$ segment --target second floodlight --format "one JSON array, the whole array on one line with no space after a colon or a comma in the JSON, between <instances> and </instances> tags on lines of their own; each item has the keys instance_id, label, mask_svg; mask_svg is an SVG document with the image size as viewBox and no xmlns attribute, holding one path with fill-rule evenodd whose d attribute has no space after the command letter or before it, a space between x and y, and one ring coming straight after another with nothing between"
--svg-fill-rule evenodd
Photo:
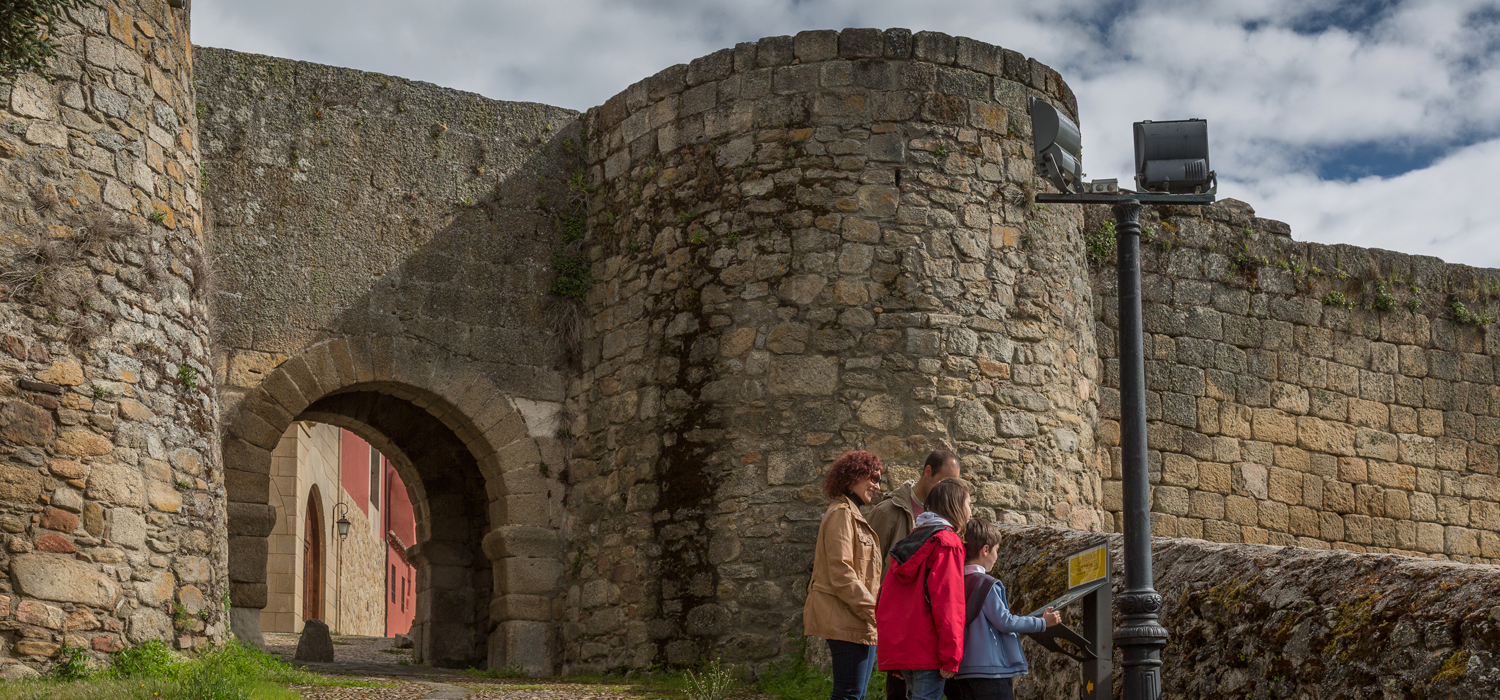
<instances>
[{"instance_id":1,"label":"second floodlight","mask_svg":"<svg viewBox=\"0 0 1500 700\"><path fill-rule=\"evenodd\" d=\"M1216 189L1216 175L1210 168L1206 119L1189 119L1174 121L1144 121L1134 123L1134 139L1137 188L1142 191L1161 192L1172 194L1194 194L1213 193Z\"/></svg>"},{"instance_id":2,"label":"second floodlight","mask_svg":"<svg viewBox=\"0 0 1500 700\"><path fill-rule=\"evenodd\" d=\"M1084 176L1081 169L1081 133L1078 126L1045 100L1032 97L1030 105L1033 133L1035 165L1038 174L1050 181L1060 192L1068 193L1077 191Z\"/></svg>"}]
</instances>

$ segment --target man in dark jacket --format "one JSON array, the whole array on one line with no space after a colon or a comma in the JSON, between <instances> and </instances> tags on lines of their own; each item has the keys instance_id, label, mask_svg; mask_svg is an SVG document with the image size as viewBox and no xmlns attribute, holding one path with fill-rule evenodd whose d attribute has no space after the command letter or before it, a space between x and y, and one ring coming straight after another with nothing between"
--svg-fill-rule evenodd
<instances>
[{"instance_id":1,"label":"man in dark jacket","mask_svg":"<svg viewBox=\"0 0 1500 700\"><path fill-rule=\"evenodd\" d=\"M919 479L914 482L908 482L891 492L872 508L866 519L880 539L881 554L887 568L889 551L894 544L904 538L913 529L915 520L924 510L922 504L933 486L948 478L960 478L960 461L956 454L945 449L931 451L926 460Z\"/></svg>"},{"instance_id":2,"label":"man in dark jacket","mask_svg":"<svg viewBox=\"0 0 1500 700\"><path fill-rule=\"evenodd\" d=\"M882 574L890 567L889 551L893 545L907 536L913 528L916 519L924 510L923 503L933 486L948 478L958 478L960 474L960 462L957 454L945 449L931 451L924 464L918 481L905 483L889 494L872 508L866 519L878 536L883 565ZM906 700L906 686L899 675L887 673L887 700Z\"/></svg>"}]
</instances>

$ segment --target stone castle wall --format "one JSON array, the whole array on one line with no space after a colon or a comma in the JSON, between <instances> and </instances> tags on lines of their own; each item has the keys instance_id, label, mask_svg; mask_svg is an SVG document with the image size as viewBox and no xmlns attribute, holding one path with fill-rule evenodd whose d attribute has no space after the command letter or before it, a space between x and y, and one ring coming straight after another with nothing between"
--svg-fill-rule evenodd
<instances>
[{"instance_id":1,"label":"stone castle wall","mask_svg":"<svg viewBox=\"0 0 1500 700\"><path fill-rule=\"evenodd\" d=\"M823 502L816 486L825 464L851 448L880 453L898 484L939 444L959 450L981 514L1016 523L1113 530L1119 509L1113 275L1088 265L1100 214L1035 204L1026 99L1042 96L1076 117L1076 101L1055 71L1006 49L935 33L854 29L765 38L667 69L583 115L543 105L500 102L403 79L219 50L189 51L186 13L152 0L78 11L60 30L61 54L45 76L23 75L7 89L0 143L0 250L5 257L0 386L0 518L10 579L0 582L0 675L24 675L69 642L102 651L155 636L188 647L225 638L224 598L248 640L266 602L271 452L294 419L339 424L380 447L408 482L418 520L417 638L419 659L570 672L691 663L711 651L758 664L792 648ZM1152 211L1144 264L1154 522L1159 535L1500 561L1495 324L1458 324L1455 300L1483 315L1500 290L1483 272L1426 258L1291 241L1285 227L1229 201L1205 210ZM547 295L560 268L587 288L578 302Z\"/></svg>"},{"instance_id":2,"label":"stone castle wall","mask_svg":"<svg viewBox=\"0 0 1500 700\"><path fill-rule=\"evenodd\" d=\"M1011 51L942 34L854 29L765 38L668 69L633 86L584 116L587 180L593 187L585 251L592 260L588 339L569 400L575 421L567 545L573 558L563 637L565 672L692 663L711 648L757 663L793 648L824 500L818 486L823 468L844 451L869 448L889 462L896 479L911 477L929 449L955 445L978 489L979 510L994 517L1095 529L1103 518L1100 480L1092 464L1096 381L1090 296L1077 211L1043 211L1032 206L1026 99L1041 96L1075 112L1071 94L1054 72Z\"/></svg>"},{"instance_id":3,"label":"stone castle wall","mask_svg":"<svg viewBox=\"0 0 1500 700\"><path fill-rule=\"evenodd\" d=\"M1143 244L1143 310L1154 530L1160 536L1394 553L1486 563L1500 563L1500 386L1496 382L1500 332L1493 322L1465 323L1455 318L1455 301L1473 314L1495 314L1500 307L1500 271L1476 269L1431 258L1354 247L1293 241L1285 224L1257 218L1245 204L1228 199L1210 208L1165 208L1146 214L1153 241ZM1100 398L1102 464L1111 471L1104 504L1119 517L1118 417L1115 278L1112 262L1094 270L1095 309L1106 388ZM1104 212L1093 213L1089 232L1098 231Z\"/></svg>"},{"instance_id":4,"label":"stone castle wall","mask_svg":"<svg viewBox=\"0 0 1500 700\"><path fill-rule=\"evenodd\" d=\"M0 563L0 676L14 678L44 667L63 644L82 648L95 657L153 637L183 648L222 642L227 632L224 605L224 505L206 287L208 266L203 255L195 91L187 13L157 0L118 0L70 9L57 27L58 54L41 73L21 74L0 91L0 275L0 519L6 545Z\"/></svg>"}]
</instances>

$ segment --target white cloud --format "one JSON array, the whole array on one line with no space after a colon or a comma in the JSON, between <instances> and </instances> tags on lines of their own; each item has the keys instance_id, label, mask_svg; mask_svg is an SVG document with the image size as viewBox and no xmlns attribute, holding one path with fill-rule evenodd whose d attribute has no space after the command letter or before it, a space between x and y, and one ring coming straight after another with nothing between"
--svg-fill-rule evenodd
<instances>
[{"instance_id":1,"label":"white cloud","mask_svg":"<svg viewBox=\"0 0 1500 700\"><path fill-rule=\"evenodd\" d=\"M1500 138L1462 149L1426 168L1388 178L1370 177L1351 182L1324 181L1302 174L1250 183L1227 183L1220 191L1253 204L1259 216L1281 219L1292 225L1295 239L1350 244L1440 257L1447 261L1481 267L1500 267L1500 197L1495 196L1493 183L1500 161Z\"/></svg>"},{"instance_id":2,"label":"white cloud","mask_svg":"<svg viewBox=\"0 0 1500 700\"><path fill-rule=\"evenodd\" d=\"M204 44L394 74L509 100L529 100L584 110L663 68L745 41L807 29L898 26L960 34L1014 49L1059 69L1079 96L1090 176L1130 178L1130 121L1207 117L1223 194L1249 200L1261 215L1290 222L1298 239L1353 242L1500 265L1500 241L1482 229L1496 214L1479 187L1500 156L1500 3L1495 0L1402 0L1351 24L1365 5L1345 0L1210 0L1203 2L1099 3L1088 0L924 0L433 0L417 3L388 0L199 0L194 7L194 40ZM1327 157L1377 146L1390 152L1427 150L1448 156L1421 169L1391 177L1332 183L1316 176Z\"/></svg>"}]
</instances>

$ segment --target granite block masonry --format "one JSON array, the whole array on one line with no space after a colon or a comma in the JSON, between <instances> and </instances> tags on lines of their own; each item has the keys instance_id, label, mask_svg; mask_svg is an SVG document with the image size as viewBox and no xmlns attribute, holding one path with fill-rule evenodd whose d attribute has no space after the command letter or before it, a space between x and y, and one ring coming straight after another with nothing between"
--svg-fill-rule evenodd
<instances>
[{"instance_id":1,"label":"granite block masonry","mask_svg":"<svg viewBox=\"0 0 1500 700\"><path fill-rule=\"evenodd\" d=\"M1156 239L1143 247L1143 303L1154 532L1158 535L1398 554L1490 564L1500 562L1500 455L1500 390L1495 381L1500 335L1493 322L1474 322L1476 314L1492 313L1500 288L1500 273L1394 252L1293 241L1285 224L1258 218L1243 202L1228 200L1202 210L1159 208L1146 215ZM1105 368L1099 420L1101 468L1108 472L1105 506L1119 517L1118 403L1112 270L1094 268L1100 356Z\"/></svg>"},{"instance_id":2,"label":"granite block masonry","mask_svg":"<svg viewBox=\"0 0 1500 700\"><path fill-rule=\"evenodd\" d=\"M95 660L145 639L160 639L182 650L223 643L229 631L225 606L225 517L207 291L209 266L204 255L195 95L188 14L155 0L118 0L69 8L56 26L57 54L40 73L21 74L0 90L6 110L0 120L0 265L5 272L0 291L0 531L5 544L0 563L0 677L17 679L45 669L63 645L82 649Z\"/></svg>"}]
</instances>

